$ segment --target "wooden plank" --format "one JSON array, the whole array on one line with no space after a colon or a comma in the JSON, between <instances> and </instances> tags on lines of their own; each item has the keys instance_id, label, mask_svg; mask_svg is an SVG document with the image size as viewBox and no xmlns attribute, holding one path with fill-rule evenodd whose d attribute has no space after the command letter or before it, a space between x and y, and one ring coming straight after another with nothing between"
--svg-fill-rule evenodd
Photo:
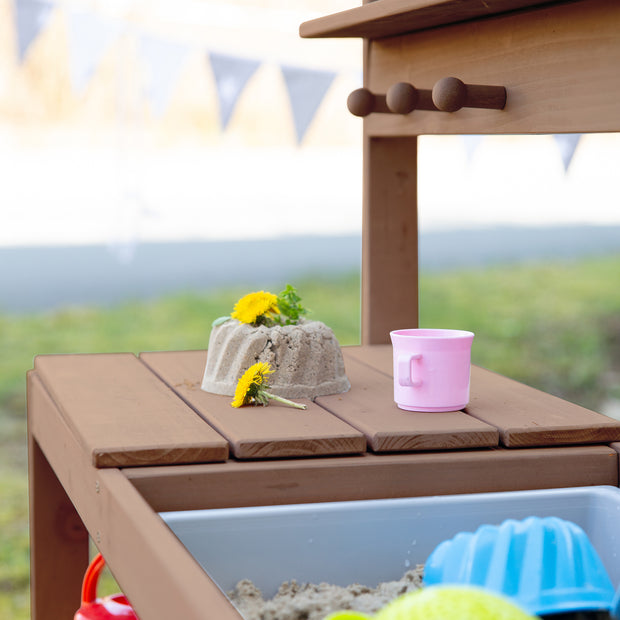
<instances>
[{"instance_id":1,"label":"wooden plank","mask_svg":"<svg viewBox=\"0 0 620 620\"><path fill-rule=\"evenodd\" d=\"M62 620L73 617L80 605L80 590L84 572L88 564L88 534L66 493L33 436L29 433L29 486L30 578L31 620Z\"/></svg>"},{"instance_id":2,"label":"wooden plank","mask_svg":"<svg viewBox=\"0 0 620 620\"><path fill-rule=\"evenodd\" d=\"M453 113L417 110L407 115L389 114L370 114L364 121L365 132L372 136L398 136L432 134L513 134L620 131L617 102L620 98L620 75L616 69L620 64L620 4L614 0L590 0L541 6L530 11L502 15L471 23L466 23L370 42L370 56L364 84L374 93L385 94L394 83L405 81L420 89L432 89L437 81L452 75L470 84L502 85L507 89L507 102L503 111L465 108Z\"/></svg>"},{"instance_id":3,"label":"wooden plank","mask_svg":"<svg viewBox=\"0 0 620 620\"><path fill-rule=\"evenodd\" d=\"M261 461L229 462L224 465L195 465L154 468L134 468L123 471L155 511L202 509L230 507L405 497L598 485L618 485L618 454L609 446L573 446L568 447L513 449L497 448L459 451L347 456L279 461Z\"/></svg>"},{"instance_id":4,"label":"wooden plank","mask_svg":"<svg viewBox=\"0 0 620 620\"><path fill-rule=\"evenodd\" d=\"M393 381L390 377L348 356L346 347L344 353L347 374L352 384L352 390L345 395L335 395L319 397L316 402L364 433L370 448L376 452L433 450L452 450L460 448L489 447L498 446L498 432L496 428L460 411L433 413L403 411L396 406L393 397Z\"/></svg>"},{"instance_id":5,"label":"wooden plank","mask_svg":"<svg viewBox=\"0 0 620 620\"><path fill-rule=\"evenodd\" d=\"M355 37L374 38L390 36L404 33L487 16L543 3L546 0L487 0L483 2L476 0L376 0L351 9L305 22L300 27L300 36L308 38L343 37Z\"/></svg>"},{"instance_id":6,"label":"wooden plank","mask_svg":"<svg viewBox=\"0 0 620 620\"><path fill-rule=\"evenodd\" d=\"M202 420L132 354L122 354L70 355L39 356L35 360L35 368L45 383L71 429L75 432L96 467L223 461L228 457L228 443Z\"/></svg>"},{"instance_id":7,"label":"wooden plank","mask_svg":"<svg viewBox=\"0 0 620 620\"><path fill-rule=\"evenodd\" d=\"M381 139L364 137L364 177L362 243L362 344L383 344L389 342L389 331L405 326L416 327L418 320L418 239L417 216L417 142L415 137Z\"/></svg>"},{"instance_id":8,"label":"wooden plank","mask_svg":"<svg viewBox=\"0 0 620 620\"><path fill-rule=\"evenodd\" d=\"M247 407L236 409L230 406L231 397L206 393L200 387L206 361L206 351L143 353L140 358L164 381L195 409L198 414L229 440L232 452L236 458L266 458L360 453L366 449L366 443L363 434L310 401L302 399L298 401L307 404L308 409L304 411L273 403L267 407Z\"/></svg>"},{"instance_id":9,"label":"wooden plank","mask_svg":"<svg viewBox=\"0 0 620 620\"><path fill-rule=\"evenodd\" d=\"M464 410L469 414L499 429L501 443L507 447L520 447L599 443L607 443L620 440L620 422L485 369L472 366L470 403ZM345 349L347 355L361 361L391 377L392 373L392 356L391 345L377 347L353 347Z\"/></svg>"},{"instance_id":10,"label":"wooden plank","mask_svg":"<svg viewBox=\"0 0 620 620\"><path fill-rule=\"evenodd\" d=\"M106 545L102 545L102 552L109 561L110 569L134 607L138 616L144 620L169 620L176 618L199 620L206 618L216 618L220 620L242 620L241 616L228 599L161 519L141 496L121 472L113 469L101 472L102 489L107 490L109 515L105 525Z\"/></svg>"},{"instance_id":11,"label":"wooden plank","mask_svg":"<svg viewBox=\"0 0 620 620\"><path fill-rule=\"evenodd\" d=\"M224 595L194 560L181 543L117 468L96 469L46 390L36 373L31 373L29 380L29 416L31 436L38 442L48 461L123 591L127 595L140 618L144 620L169 620L173 618L200 620L205 619L205 609L209 610L209 616L223 620L240 620L240 616ZM59 590L50 601L60 598L79 602L79 583L69 583L60 576L49 573L47 577L55 582ZM37 620L68 618L70 614L58 615L48 606L44 615L37 616ZM38 496L37 513L52 509L44 496ZM52 563L39 564L39 554L36 559L38 573L51 570ZM80 562L77 568L83 573L87 565ZM159 468L149 467L154 474ZM68 569L63 565L60 572Z\"/></svg>"},{"instance_id":12,"label":"wooden plank","mask_svg":"<svg viewBox=\"0 0 620 620\"><path fill-rule=\"evenodd\" d=\"M620 440L620 422L603 415L483 369L474 367L472 371L472 391L471 400L465 411L476 417L500 427L501 442L508 447L520 447L524 446L599 443L606 443Z\"/></svg>"}]
</instances>

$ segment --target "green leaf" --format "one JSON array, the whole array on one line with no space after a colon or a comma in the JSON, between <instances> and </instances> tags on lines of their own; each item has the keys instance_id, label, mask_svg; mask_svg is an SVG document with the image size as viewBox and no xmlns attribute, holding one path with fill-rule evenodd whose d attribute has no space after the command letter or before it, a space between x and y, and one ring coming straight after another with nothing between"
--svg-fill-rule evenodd
<instances>
[{"instance_id":1,"label":"green leaf","mask_svg":"<svg viewBox=\"0 0 620 620\"><path fill-rule=\"evenodd\" d=\"M281 314L281 319L284 319L283 323L286 325L296 325L303 316L309 312L301 303L301 298L298 294L296 288L287 283L285 290L279 293L278 298L278 304Z\"/></svg>"}]
</instances>

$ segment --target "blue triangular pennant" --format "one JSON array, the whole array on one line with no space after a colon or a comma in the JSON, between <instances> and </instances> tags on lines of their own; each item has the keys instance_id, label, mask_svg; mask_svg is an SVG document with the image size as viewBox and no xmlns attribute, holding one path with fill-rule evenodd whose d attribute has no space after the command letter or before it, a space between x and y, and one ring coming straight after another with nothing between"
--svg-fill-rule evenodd
<instances>
[{"instance_id":1,"label":"blue triangular pennant","mask_svg":"<svg viewBox=\"0 0 620 620\"><path fill-rule=\"evenodd\" d=\"M19 61L22 62L30 46L40 33L46 26L49 20L54 7L52 3L45 0L15 0L15 16L17 36L18 54Z\"/></svg>"},{"instance_id":2,"label":"blue triangular pennant","mask_svg":"<svg viewBox=\"0 0 620 620\"><path fill-rule=\"evenodd\" d=\"M330 71L318 70L288 66L281 66L282 73L287 87L292 108L298 143L301 143L308 128L314 117L316 112L335 77L336 73Z\"/></svg>"},{"instance_id":3,"label":"blue triangular pennant","mask_svg":"<svg viewBox=\"0 0 620 620\"><path fill-rule=\"evenodd\" d=\"M259 61L218 53L210 52L209 59L215 78L220 109L220 119L223 130L227 127L237 102L245 86L259 66Z\"/></svg>"},{"instance_id":4,"label":"blue triangular pennant","mask_svg":"<svg viewBox=\"0 0 620 620\"><path fill-rule=\"evenodd\" d=\"M102 56L108 47L121 32L120 23L103 18L95 14L81 11L69 10L67 14L68 20L70 76L74 90L79 93L83 92L91 79Z\"/></svg>"},{"instance_id":5,"label":"blue triangular pennant","mask_svg":"<svg viewBox=\"0 0 620 620\"><path fill-rule=\"evenodd\" d=\"M138 46L140 54L146 64L146 93L154 112L159 116L164 113L169 101L172 88L180 72L183 63L189 51L186 46L170 41L144 34L138 37Z\"/></svg>"},{"instance_id":6,"label":"blue triangular pennant","mask_svg":"<svg viewBox=\"0 0 620 620\"><path fill-rule=\"evenodd\" d=\"M467 162L471 163L477 149L483 140L483 136L479 135L462 135L462 139L465 147Z\"/></svg>"},{"instance_id":7,"label":"blue triangular pennant","mask_svg":"<svg viewBox=\"0 0 620 620\"><path fill-rule=\"evenodd\" d=\"M560 152L565 172L567 172L581 137L581 134L554 134L554 139Z\"/></svg>"}]
</instances>

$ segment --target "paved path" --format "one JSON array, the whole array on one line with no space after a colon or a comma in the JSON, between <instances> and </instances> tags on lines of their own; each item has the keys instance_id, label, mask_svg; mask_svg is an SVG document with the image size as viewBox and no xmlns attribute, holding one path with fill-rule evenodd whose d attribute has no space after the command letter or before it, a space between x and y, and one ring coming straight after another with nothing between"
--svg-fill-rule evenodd
<instances>
[{"instance_id":1,"label":"paved path","mask_svg":"<svg viewBox=\"0 0 620 620\"><path fill-rule=\"evenodd\" d=\"M50 309L69 304L111 304L133 298L149 298L183 290L204 291L229 284L247 284L253 286L279 286L309 274L334 274L359 270L361 246L359 235L328 237L295 237L291 239L247 241L167 243L148 243L132 248L125 247L87 246L22 248L0 248L0 311L19 312ZM439 231L422 234L420 242L421 270L443 270L451 268L554 258L569 258L620 252L620 226L567 226L563 227L510 227L457 231ZM262 281L256 278L257 271L264 274Z\"/></svg>"}]
</instances>

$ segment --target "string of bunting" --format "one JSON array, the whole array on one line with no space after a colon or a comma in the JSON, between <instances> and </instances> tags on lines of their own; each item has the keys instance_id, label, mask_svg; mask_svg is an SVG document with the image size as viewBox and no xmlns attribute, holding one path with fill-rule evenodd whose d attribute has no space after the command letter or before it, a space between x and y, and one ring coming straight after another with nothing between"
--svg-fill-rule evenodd
<instances>
[{"instance_id":1,"label":"string of bunting","mask_svg":"<svg viewBox=\"0 0 620 620\"><path fill-rule=\"evenodd\" d=\"M91 12L65 7L69 40L70 65L69 70L72 87L76 93L82 94L91 80L104 53L119 36L130 30L137 37L139 53L147 68L146 83L146 95L155 114L161 116L165 111L177 78L192 47L139 31L118 20L112 20ZM302 142L308 128L337 74L332 71L287 65L279 65L291 104L298 145ZM214 75L219 106L221 129L226 130L236 105L247 83L262 63L261 60L242 57L216 51L204 51ZM56 6L52 0L13 0L19 62L23 62L31 45L46 27ZM582 134L554 134L554 140L567 173ZM469 163L482 142L484 136L473 135L462 137Z\"/></svg>"},{"instance_id":2,"label":"string of bunting","mask_svg":"<svg viewBox=\"0 0 620 620\"><path fill-rule=\"evenodd\" d=\"M69 74L72 88L78 96L84 93L106 51L122 35L129 34L136 37L138 53L146 68L145 92L154 113L160 117L165 111L176 81L185 61L193 50L191 46L143 32L135 26L91 12L63 6L62 10L67 22L69 53ZM281 64L280 68L291 105L297 140L300 144L336 75L333 71ZM214 74L222 131L227 128L237 103L247 83L263 62L258 59L252 59L217 51L202 50ZM52 0L13 0L18 56L19 62L23 63L32 44L45 29L56 6Z\"/></svg>"},{"instance_id":3,"label":"string of bunting","mask_svg":"<svg viewBox=\"0 0 620 620\"><path fill-rule=\"evenodd\" d=\"M554 143L559 152L561 158L565 173L567 172L573 159L576 150L582 136L582 134L576 133L570 133L566 134L553 134ZM462 138L466 154L467 163L472 163L476 150L481 146L485 136L481 135L463 135Z\"/></svg>"}]
</instances>

